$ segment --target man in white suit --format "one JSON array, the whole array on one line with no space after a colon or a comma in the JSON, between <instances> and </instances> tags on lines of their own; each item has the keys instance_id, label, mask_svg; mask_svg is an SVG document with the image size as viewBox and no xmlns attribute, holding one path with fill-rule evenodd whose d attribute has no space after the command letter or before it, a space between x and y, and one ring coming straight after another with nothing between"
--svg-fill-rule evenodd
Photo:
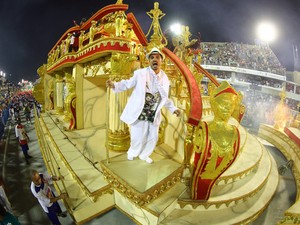
<instances>
[{"instance_id":1,"label":"man in white suit","mask_svg":"<svg viewBox=\"0 0 300 225\"><path fill-rule=\"evenodd\" d=\"M142 69L136 70L131 78L127 80L122 80L119 82L114 82L109 79L106 83L107 87L112 88L114 92L121 92L133 88L131 96L120 118L124 122L131 126L131 144L127 154L128 160L133 160L136 156L148 163L152 163L153 161L150 157L157 143L159 126L161 122L161 108L164 106L172 113L179 117L181 111L175 107L172 101L168 97L170 82L167 76L161 68L161 64L164 58L164 56L158 48L153 48L146 56L149 61L150 66Z\"/></svg>"}]
</instances>

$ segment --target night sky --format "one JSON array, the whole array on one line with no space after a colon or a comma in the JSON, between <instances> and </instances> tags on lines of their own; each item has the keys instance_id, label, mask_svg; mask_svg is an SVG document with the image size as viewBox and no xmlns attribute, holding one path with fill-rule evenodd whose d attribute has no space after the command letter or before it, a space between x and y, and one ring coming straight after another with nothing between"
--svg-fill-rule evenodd
<instances>
[{"instance_id":1,"label":"night sky","mask_svg":"<svg viewBox=\"0 0 300 225\"><path fill-rule=\"evenodd\" d=\"M235 42L253 44L256 37L256 27L259 22L265 20L273 22L278 30L278 37L270 46L284 67L288 70L293 70L293 55L292 46L297 44L300 49L300 0L164 0L160 2L160 8L166 15L161 21L162 30L166 30L172 23L177 22L189 26L194 38L200 31L202 41ZM0 0L0 69L6 73L8 79L15 83L19 82L22 78L34 81L39 77L36 72L37 68L47 61L47 54L64 32L74 25L73 20L79 23L82 18L88 19L91 15L108 4L114 4L117 0ZM152 9L155 0L123 0L123 4L128 4L129 8L126 14L132 11L146 34L152 21L146 13Z\"/></svg>"}]
</instances>

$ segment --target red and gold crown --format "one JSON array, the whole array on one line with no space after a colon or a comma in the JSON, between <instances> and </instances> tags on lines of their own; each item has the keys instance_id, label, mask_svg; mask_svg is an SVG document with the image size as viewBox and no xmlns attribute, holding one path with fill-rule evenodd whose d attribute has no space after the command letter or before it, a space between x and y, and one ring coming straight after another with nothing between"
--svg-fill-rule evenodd
<instances>
[{"instance_id":1,"label":"red and gold crown","mask_svg":"<svg viewBox=\"0 0 300 225\"><path fill-rule=\"evenodd\" d=\"M213 92L212 96L215 97L219 96L225 93L231 93L238 96L238 94L234 88L226 81L223 81Z\"/></svg>"}]
</instances>

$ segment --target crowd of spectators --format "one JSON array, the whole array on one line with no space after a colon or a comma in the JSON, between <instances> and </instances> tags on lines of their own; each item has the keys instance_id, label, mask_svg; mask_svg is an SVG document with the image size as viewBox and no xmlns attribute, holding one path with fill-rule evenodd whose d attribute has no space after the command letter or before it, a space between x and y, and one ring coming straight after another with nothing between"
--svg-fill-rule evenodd
<instances>
[{"instance_id":1,"label":"crowd of spectators","mask_svg":"<svg viewBox=\"0 0 300 225\"><path fill-rule=\"evenodd\" d=\"M282 88L284 83L285 82L281 81L278 80L265 77L256 76L245 74L237 73L235 77L235 82L245 82L245 83L258 85L267 86L275 88ZM209 69L209 72L219 79L231 80L233 82L232 78L231 77L231 72L227 71L216 71L218 70L210 71ZM293 92L294 88L294 85L289 83L287 83L287 91L292 92ZM299 94L300 90L300 86L297 86L296 91L297 94Z\"/></svg>"},{"instance_id":2,"label":"crowd of spectators","mask_svg":"<svg viewBox=\"0 0 300 225\"><path fill-rule=\"evenodd\" d=\"M264 124L274 125L274 119L276 106L280 104L280 96L276 96L264 93L258 93L252 90L250 90L244 93L244 98L243 102L246 107L246 112L243 120L243 124L250 127L255 125L259 126L260 123L266 123ZM299 102L293 99L287 98L284 100L284 104L288 106L289 110L290 117L286 120L290 120L300 111L298 106Z\"/></svg>"},{"instance_id":3,"label":"crowd of spectators","mask_svg":"<svg viewBox=\"0 0 300 225\"><path fill-rule=\"evenodd\" d=\"M1 91L0 96L0 116L1 120L0 127L0 138L2 138L4 131L4 129L7 124L9 118L10 116L12 125L16 125L18 120L20 119L20 114L21 112L25 115L26 123L31 123L31 118L33 115L34 106L36 106L37 112L41 108L40 104L36 101L32 95L31 91L25 92L18 92L17 94L13 92L7 91Z\"/></svg>"},{"instance_id":4,"label":"crowd of spectators","mask_svg":"<svg viewBox=\"0 0 300 225\"><path fill-rule=\"evenodd\" d=\"M245 93L243 104L244 103L246 107L246 112L244 116L243 121L244 125L246 125L250 127L264 123L271 125L275 124L274 123L274 116L273 111L278 103L279 103L280 99L271 95L265 94L261 94L263 93L258 94L252 91L249 91Z\"/></svg>"},{"instance_id":5,"label":"crowd of spectators","mask_svg":"<svg viewBox=\"0 0 300 225\"><path fill-rule=\"evenodd\" d=\"M276 106L280 103L281 100L279 95L275 95L264 93L258 90L251 86L250 88L242 88L234 87L243 93L243 103L246 107L246 111L242 123L244 126L253 127L255 126L258 127L260 123L266 123L264 124L274 125L274 114ZM295 116L296 114L300 112L300 108L299 106L300 102L294 99L286 98L284 101L285 105L288 106L291 118ZM202 95L209 95L208 90L208 82L202 82L202 91L203 89ZM225 79L229 77L226 77L226 72L224 72L222 77L222 75L217 78L223 77L221 78ZM262 84L258 82L257 84ZM253 82L253 80L250 81Z\"/></svg>"},{"instance_id":6,"label":"crowd of spectators","mask_svg":"<svg viewBox=\"0 0 300 225\"><path fill-rule=\"evenodd\" d=\"M292 83L287 83L286 86L286 91L289 92L297 94L300 94L300 88L299 84L298 86Z\"/></svg>"},{"instance_id":7,"label":"crowd of spectators","mask_svg":"<svg viewBox=\"0 0 300 225\"><path fill-rule=\"evenodd\" d=\"M243 82L249 84L248 90L252 89L259 90L261 89L260 86L266 86L274 88L281 89L285 87L286 92L292 92L290 93L300 94L300 85L296 85L295 83L284 81L279 80L261 76L256 76L249 74L239 73L235 73L233 78L232 75L232 71L211 70L207 70L219 80L227 80L233 85ZM265 106L267 101L270 104L269 99L279 99L279 94L278 96L270 95L258 92L256 92L257 96L255 102L258 102L259 106ZM298 111L299 109L298 105L299 101L287 97L286 102L291 110ZM251 103L253 100L254 96L249 97L245 95L245 101L249 101ZM221 54L216 52L221 49L214 48L214 54ZM214 43L213 44L209 43L204 43L208 46L212 47ZM262 97L264 95L265 99Z\"/></svg>"},{"instance_id":8,"label":"crowd of spectators","mask_svg":"<svg viewBox=\"0 0 300 225\"><path fill-rule=\"evenodd\" d=\"M285 70L281 65L279 61L268 45L254 45L234 43L202 42L201 45L202 52L201 57L201 64L206 65L213 65L237 67L272 73L279 75L285 76ZM259 86L266 86L280 89L285 87L287 92L298 94L300 94L300 86L292 83L266 77L240 73L235 73L233 78L231 71L208 70L218 79L222 79L227 80L234 85L240 82L244 82L250 84L250 86L244 90L244 99L243 101L246 107L246 113L244 119L244 124L250 125L262 123L274 124L274 110L280 101L280 96L278 96L261 92ZM299 112L299 101L289 98L285 98L285 104L289 107L291 114ZM205 90L205 85L203 85L203 90Z\"/></svg>"},{"instance_id":9,"label":"crowd of spectators","mask_svg":"<svg viewBox=\"0 0 300 225\"><path fill-rule=\"evenodd\" d=\"M3 141L5 129L9 126L13 127L21 124L21 114L25 113L24 114L26 118L27 111L32 113L35 105L40 105L33 97L31 91L26 92L12 91L4 87L0 92L0 116L1 120L0 127L0 137L1 141ZM20 225L14 211L11 206L10 202L7 197L6 192L6 186L3 178L1 174L0 179L0 207L1 211L0 220L0 224L9 224ZM21 133L16 131L16 138L20 139ZM6 129L7 132L10 129ZM32 114L29 116L33 116Z\"/></svg>"},{"instance_id":10,"label":"crowd of spectators","mask_svg":"<svg viewBox=\"0 0 300 225\"><path fill-rule=\"evenodd\" d=\"M205 42L202 42L201 45L202 52L201 59L201 64L212 65L231 66L262 71L268 72L280 75L285 75L285 69L281 65L277 57L267 45L254 45L234 43Z\"/></svg>"},{"instance_id":11,"label":"crowd of spectators","mask_svg":"<svg viewBox=\"0 0 300 225\"><path fill-rule=\"evenodd\" d=\"M210 70L208 71L216 77L216 78L229 80L230 78L231 80L231 72L227 71L220 71L214 70L216 71L210 71Z\"/></svg>"},{"instance_id":12,"label":"crowd of spectators","mask_svg":"<svg viewBox=\"0 0 300 225\"><path fill-rule=\"evenodd\" d=\"M202 51L201 60L201 64L208 65L213 65L230 66L249 69L273 73L279 75L285 75L285 69L281 65L279 61L275 55L272 51L269 46L265 45L253 45L233 43L207 42L202 42L201 45ZM275 88L283 88L285 84L286 91L291 93L300 94L300 86L295 84L291 82L286 82L276 79L260 76L256 76L240 73L235 73L235 81L232 80L232 75L230 71L209 70L209 72L215 76L216 78L230 80L233 82L244 82L255 85L267 86Z\"/></svg>"}]
</instances>

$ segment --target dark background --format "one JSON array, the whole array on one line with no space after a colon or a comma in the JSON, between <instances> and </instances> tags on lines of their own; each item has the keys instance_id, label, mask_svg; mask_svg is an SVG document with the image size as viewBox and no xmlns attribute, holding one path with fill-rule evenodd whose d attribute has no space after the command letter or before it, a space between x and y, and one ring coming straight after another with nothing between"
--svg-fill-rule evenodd
<instances>
[{"instance_id":1,"label":"dark background","mask_svg":"<svg viewBox=\"0 0 300 225\"><path fill-rule=\"evenodd\" d=\"M265 20L273 22L278 30L278 37L270 46L284 67L288 70L293 71L293 55L292 46L297 44L300 48L300 12L300 0L168 0L164 0L160 2L160 8L166 15L161 21L162 30L166 30L172 23L177 22L189 26L194 38L200 31L202 41L235 42L253 44L256 37L256 27L259 22ZM16 83L23 78L33 81L39 77L36 72L37 68L47 61L47 54L56 42L66 30L73 26L73 20L80 22L82 18L88 19L91 15L108 4L114 4L117 0L4 0L0 0L0 69L6 73L8 79ZM124 0L123 4L130 4L127 13L132 11L146 34L152 21L146 13L153 8L154 0Z\"/></svg>"}]
</instances>

